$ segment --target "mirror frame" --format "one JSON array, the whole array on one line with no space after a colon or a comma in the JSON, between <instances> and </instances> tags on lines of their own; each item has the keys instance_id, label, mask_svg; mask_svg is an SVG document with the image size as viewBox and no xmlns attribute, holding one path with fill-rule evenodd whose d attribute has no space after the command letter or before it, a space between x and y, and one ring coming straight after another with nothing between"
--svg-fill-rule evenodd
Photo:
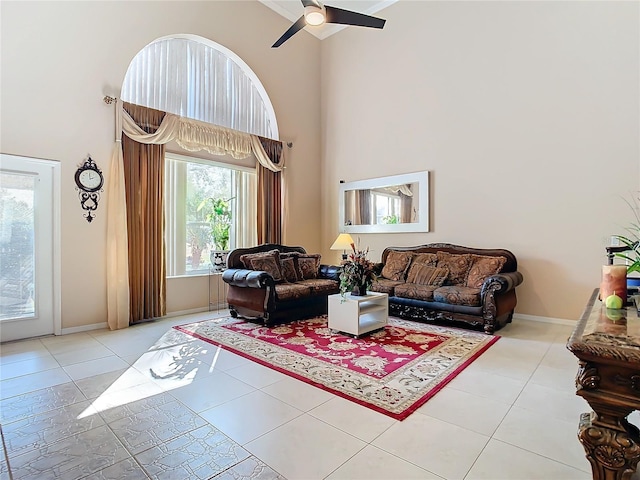
<instances>
[{"instance_id":1,"label":"mirror frame","mask_svg":"<svg viewBox=\"0 0 640 480\"><path fill-rule=\"evenodd\" d=\"M429 171L423 171L414 173L383 177L376 178L365 180L341 183L339 190L339 223L338 228L341 233L395 233L418 232L429 232ZM419 192L418 207L418 222L397 224L353 225L345 225L345 192L349 190L370 189L404 184L417 183Z\"/></svg>"}]
</instances>

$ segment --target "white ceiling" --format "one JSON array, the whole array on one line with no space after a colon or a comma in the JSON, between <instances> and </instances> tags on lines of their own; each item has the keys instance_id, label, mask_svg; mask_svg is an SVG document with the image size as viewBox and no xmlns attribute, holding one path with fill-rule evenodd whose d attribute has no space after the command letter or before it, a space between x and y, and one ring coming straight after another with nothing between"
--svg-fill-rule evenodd
<instances>
[{"instance_id":1,"label":"white ceiling","mask_svg":"<svg viewBox=\"0 0 640 480\"><path fill-rule=\"evenodd\" d=\"M368 0L328 0L325 4L346 10L350 10L369 15L377 16L376 13L388 6L396 2L398 0L380 0L376 1ZM293 23L299 19L303 14L303 6L300 0L258 0ZM325 24L320 26L307 26L303 28L321 40L345 28L345 25Z\"/></svg>"}]
</instances>

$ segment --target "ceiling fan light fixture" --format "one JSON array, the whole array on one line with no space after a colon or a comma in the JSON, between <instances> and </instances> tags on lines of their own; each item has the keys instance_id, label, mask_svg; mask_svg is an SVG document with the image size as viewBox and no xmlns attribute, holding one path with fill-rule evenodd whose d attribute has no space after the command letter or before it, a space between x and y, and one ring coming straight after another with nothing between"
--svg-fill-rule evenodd
<instances>
[{"instance_id":1,"label":"ceiling fan light fixture","mask_svg":"<svg viewBox=\"0 0 640 480\"><path fill-rule=\"evenodd\" d=\"M326 12L324 6L320 7L310 5L304 7L304 14L305 20L308 25L316 26L320 25L324 23L326 19Z\"/></svg>"}]
</instances>

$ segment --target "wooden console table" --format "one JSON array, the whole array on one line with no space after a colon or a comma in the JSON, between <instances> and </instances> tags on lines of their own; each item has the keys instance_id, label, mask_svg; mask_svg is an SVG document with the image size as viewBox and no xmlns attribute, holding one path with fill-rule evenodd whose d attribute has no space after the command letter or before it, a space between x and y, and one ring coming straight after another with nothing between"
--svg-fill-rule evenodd
<instances>
[{"instance_id":1,"label":"wooden console table","mask_svg":"<svg viewBox=\"0 0 640 480\"><path fill-rule=\"evenodd\" d=\"M599 480L630 479L636 470L640 455L640 431L626 420L631 411L640 410L640 319L634 305L622 310L608 310L598 298L599 289L595 289L583 314L567 343L567 347L578 359L579 368L576 378L576 394L582 396L594 411L582 414L579 422L578 437L586 452L586 456L592 467L593 479Z\"/></svg>"}]
</instances>

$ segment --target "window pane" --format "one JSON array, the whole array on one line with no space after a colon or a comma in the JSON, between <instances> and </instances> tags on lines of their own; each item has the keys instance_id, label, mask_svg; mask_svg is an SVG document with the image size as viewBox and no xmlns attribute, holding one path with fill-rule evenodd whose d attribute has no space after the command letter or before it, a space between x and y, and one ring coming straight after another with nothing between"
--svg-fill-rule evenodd
<instances>
[{"instance_id":1,"label":"window pane","mask_svg":"<svg viewBox=\"0 0 640 480\"><path fill-rule=\"evenodd\" d=\"M35 177L31 176L2 172L0 178L0 319L31 317L35 315L34 292L35 281L34 272L34 199Z\"/></svg>"},{"instance_id":2,"label":"window pane","mask_svg":"<svg viewBox=\"0 0 640 480\"><path fill-rule=\"evenodd\" d=\"M165 174L165 209L166 227L165 236L167 255L167 276L175 276L208 273L211 262L211 254L213 250L228 250L242 246L254 245L256 241L255 184L255 173L244 171L203 160L167 153Z\"/></svg>"},{"instance_id":3,"label":"window pane","mask_svg":"<svg viewBox=\"0 0 640 480\"><path fill-rule=\"evenodd\" d=\"M196 163L189 163L187 168L186 209L185 219L187 236L186 241L186 273L208 270L211 249L228 249L232 247L229 242L232 213L232 190L234 170L222 167Z\"/></svg>"}]
</instances>

